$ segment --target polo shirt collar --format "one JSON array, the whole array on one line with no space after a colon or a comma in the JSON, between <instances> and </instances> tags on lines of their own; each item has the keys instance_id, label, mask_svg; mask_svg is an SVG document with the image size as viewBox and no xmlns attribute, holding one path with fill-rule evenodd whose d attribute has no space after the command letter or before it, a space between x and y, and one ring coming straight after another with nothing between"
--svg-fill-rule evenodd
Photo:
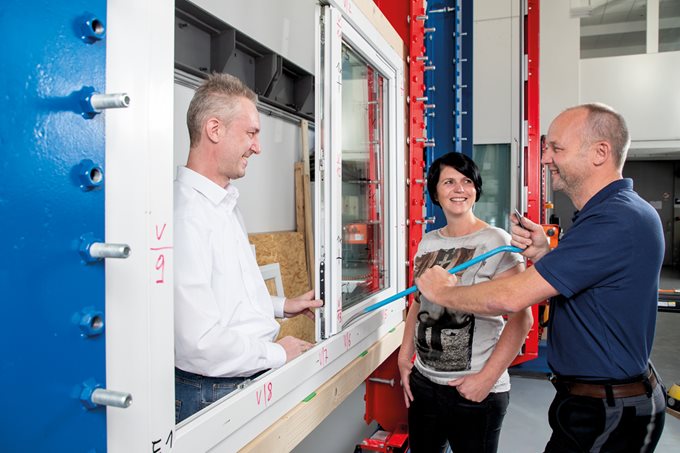
<instances>
[{"instance_id":1,"label":"polo shirt collar","mask_svg":"<svg viewBox=\"0 0 680 453\"><path fill-rule=\"evenodd\" d=\"M581 213L586 212L591 208L599 204L614 194L623 190L633 190L633 180L629 178L623 178L612 182L606 186L593 196L580 211L575 211L572 221L575 221Z\"/></svg>"},{"instance_id":2,"label":"polo shirt collar","mask_svg":"<svg viewBox=\"0 0 680 453\"><path fill-rule=\"evenodd\" d=\"M225 189L204 176L186 167L178 167L177 180L182 183L188 185L208 199L212 203L216 206L225 203L228 208L233 208L239 196L239 191L233 184L229 183Z\"/></svg>"}]
</instances>

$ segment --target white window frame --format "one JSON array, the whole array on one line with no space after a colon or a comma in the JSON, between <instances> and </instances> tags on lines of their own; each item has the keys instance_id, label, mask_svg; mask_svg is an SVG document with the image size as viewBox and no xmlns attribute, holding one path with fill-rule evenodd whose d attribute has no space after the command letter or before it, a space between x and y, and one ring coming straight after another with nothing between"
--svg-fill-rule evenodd
<instances>
[{"instance_id":1,"label":"white window frame","mask_svg":"<svg viewBox=\"0 0 680 453\"><path fill-rule=\"evenodd\" d=\"M317 342L343 331L349 320L357 319L367 307L396 293L405 283L405 199L403 105L403 61L364 16L348 1L338 2L330 1L328 6L321 7L320 16L323 23L318 34L324 38L317 44L316 79L317 85L316 112L320 133L315 134L316 164L315 201L315 253L317 294L325 299L325 306L316 313ZM343 42L347 43L378 71L385 81L386 91L384 113L386 124L384 131L385 180L384 203L386 212L384 228L384 264L388 277L387 287L344 312L342 308L342 243L343 239L341 207L342 165L342 72L341 51ZM325 57L320 61L321 51Z\"/></svg>"},{"instance_id":2,"label":"white window frame","mask_svg":"<svg viewBox=\"0 0 680 453\"><path fill-rule=\"evenodd\" d=\"M173 452L178 453L204 451L235 451L245 446L316 390L386 335L393 333L397 325L403 321L404 300L400 299L367 314L345 328L342 333L319 342L311 350L279 369L272 370L235 392L182 422L176 426ZM351 1L344 0L342 6L333 1L323 9L342 21L334 23L362 32L347 38L354 39L361 37L375 46L375 53L369 57L393 70L389 83L390 120L385 155L389 154L389 185L386 189L390 205L386 234L389 239L389 261L385 264L390 274L389 287L364 302L360 308L394 294L405 286L405 198L403 109L403 62L369 21ZM314 207L317 222L324 216L333 216L330 202L320 206L318 196ZM317 115L320 114L318 94L330 92L329 83L319 84L323 78L317 67ZM320 237L327 243L335 236L317 235L316 258L319 259ZM334 122L332 127L326 130L330 136L340 136ZM341 280L333 275L332 279L339 292ZM323 231L338 231L336 227ZM317 6L320 15L323 8ZM331 117L324 112L324 118Z\"/></svg>"}]
</instances>

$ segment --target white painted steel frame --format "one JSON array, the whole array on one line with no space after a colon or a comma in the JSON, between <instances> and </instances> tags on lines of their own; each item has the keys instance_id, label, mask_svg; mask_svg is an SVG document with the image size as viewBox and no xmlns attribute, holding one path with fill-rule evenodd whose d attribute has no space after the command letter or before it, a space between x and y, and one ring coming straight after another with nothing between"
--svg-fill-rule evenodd
<instances>
[{"instance_id":1,"label":"white painted steel frame","mask_svg":"<svg viewBox=\"0 0 680 453\"><path fill-rule=\"evenodd\" d=\"M299 403L393 329L403 318L404 301L400 299L350 325L343 333L320 342L311 350L282 368L270 371L242 389L177 426L175 452L213 451L234 451L244 446ZM354 44L362 39L372 43L379 50L365 50L365 57L385 74L389 84L389 119L386 146L390 161L388 193L391 207L388 222L390 287L365 303L370 303L393 294L405 287L404 261L405 220L404 216L403 131L403 62L372 25L349 0L342 7L323 7L324 27L317 25L320 37L323 27L328 38L328 24L332 24L332 35L337 36L338 26L351 31L344 36ZM317 227L315 257L318 264L327 255L334 257L341 256L339 216L333 214L332 208L339 206L341 178L336 169L341 169L340 152L341 123L338 108L341 104L341 74L336 64L340 62L341 40L324 39L317 41L317 54L322 50L326 59L335 63L316 70L316 110L321 117L315 138L317 153L317 179L328 184L315 198L315 218ZM340 297L341 266L327 266L326 281L326 300ZM340 325L336 317L327 327L336 332ZM329 152L332 160L318 158L325 152ZM328 219L338 220L336 227L328 226Z\"/></svg>"},{"instance_id":2,"label":"white painted steel frame","mask_svg":"<svg viewBox=\"0 0 680 453\"><path fill-rule=\"evenodd\" d=\"M316 288L320 288L320 266L324 266L325 281L323 289L326 306L317 313L317 340L327 338L342 331L343 321L352 318L369 305L392 295L405 285L404 249L405 233L405 197L403 107L404 96L403 61L368 20L350 1L344 1L340 4L331 0L330 5L322 8L323 26L322 48L324 61L323 66L317 57L317 74L323 74L324 81L317 80L317 93L322 93L323 99L317 99L317 110L322 116L317 121L320 125L321 133L316 134L316 174L320 175L316 187L316 241L318 245L316 259ZM342 308L342 217L340 213L342 201L342 134L342 72L341 50L343 42L347 43L384 77L387 87L387 94L383 108L387 122L384 136L385 160L387 164L384 193L388 214L385 220L384 250L388 284L386 288L344 312Z\"/></svg>"},{"instance_id":3,"label":"white painted steel frame","mask_svg":"<svg viewBox=\"0 0 680 453\"><path fill-rule=\"evenodd\" d=\"M105 188L106 202L106 242L130 244L131 253L127 260L106 260L106 388L132 393L133 404L125 409L107 407L107 451L111 453L145 452L170 453L174 439L174 411L173 286L172 258L173 234L173 125L174 4L163 0L119 0L108 2L106 26L106 92L127 93L131 99L129 108L105 111L106 142Z\"/></svg>"}]
</instances>

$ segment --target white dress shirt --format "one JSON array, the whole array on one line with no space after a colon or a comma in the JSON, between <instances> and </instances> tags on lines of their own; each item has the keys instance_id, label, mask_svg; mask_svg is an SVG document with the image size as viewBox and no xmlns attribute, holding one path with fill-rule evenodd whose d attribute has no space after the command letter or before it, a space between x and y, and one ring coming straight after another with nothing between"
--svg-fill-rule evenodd
<instances>
[{"instance_id":1,"label":"white dress shirt","mask_svg":"<svg viewBox=\"0 0 680 453\"><path fill-rule=\"evenodd\" d=\"M236 205L239 190L231 184L223 188L196 172L180 166L174 186L174 293L175 315L175 365L182 370L206 376L219 377L250 376L259 371L282 366L287 361L284 348L274 342L280 327L274 316L283 317L284 298L273 298L269 294L249 243L241 215Z\"/></svg>"}]
</instances>

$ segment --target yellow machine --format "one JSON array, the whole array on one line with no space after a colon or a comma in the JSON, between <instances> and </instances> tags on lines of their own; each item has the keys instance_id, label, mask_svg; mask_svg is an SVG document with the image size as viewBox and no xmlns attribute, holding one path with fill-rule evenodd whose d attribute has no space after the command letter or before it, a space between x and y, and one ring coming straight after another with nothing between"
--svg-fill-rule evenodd
<instances>
[{"instance_id":1,"label":"yellow machine","mask_svg":"<svg viewBox=\"0 0 680 453\"><path fill-rule=\"evenodd\" d=\"M674 384L667 390L667 407L672 410L680 413L680 385Z\"/></svg>"}]
</instances>

